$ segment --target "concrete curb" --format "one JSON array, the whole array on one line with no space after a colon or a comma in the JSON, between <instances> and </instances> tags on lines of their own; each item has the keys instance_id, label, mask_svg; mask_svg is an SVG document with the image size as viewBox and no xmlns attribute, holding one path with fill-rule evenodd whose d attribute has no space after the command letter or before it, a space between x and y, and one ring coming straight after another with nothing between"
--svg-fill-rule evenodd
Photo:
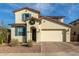
<instances>
[{"instance_id":1,"label":"concrete curb","mask_svg":"<svg viewBox=\"0 0 79 59\"><path fill-rule=\"evenodd\" d=\"M54 53L0 53L0 56L79 56L79 53L72 52L66 53L68 52L58 52Z\"/></svg>"}]
</instances>

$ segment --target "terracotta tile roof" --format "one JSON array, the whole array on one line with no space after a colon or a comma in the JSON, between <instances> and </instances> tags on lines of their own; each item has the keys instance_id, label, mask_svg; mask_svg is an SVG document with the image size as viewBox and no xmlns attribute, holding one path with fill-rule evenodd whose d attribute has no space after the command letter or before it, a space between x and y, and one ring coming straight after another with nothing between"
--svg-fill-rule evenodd
<instances>
[{"instance_id":1,"label":"terracotta tile roof","mask_svg":"<svg viewBox=\"0 0 79 59\"><path fill-rule=\"evenodd\" d=\"M43 19L43 18L49 21L58 23L59 24L64 26L72 28L71 27L71 26L67 24L61 22L53 19L49 17L43 16L45 17L40 18ZM60 15L59 17L61 17ZM53 16L52 15L52 17L53 17ZM57 17L58 17L58 16L57 15ZM55 17L55 19L56 19L56 18Z\"/></svg>"},{"instance_id":2,"label":"terracotta tile roof","mask_svg":"<svg viewBox=\"0 0 79 59\"><path fill-rule=\"evenodd\" d=\"M56 19L60 19L66 17L64 16L38 16L41 18L47 18Z\"/></svg>"},{"instance_id":3,"label":"terracotta tile roof","mask_svg":"<svg viewBox=\"0 0 79 59\"><path fill-rule=\"evenodd\" d=\"M40 13L40 11L30 8L26 7L22 7L24 8L20 8L13 11L14 13L18 11L26 9L30 10L34 12Z\"/></svg>"},{"instance_id":4,"label":"terracotta tile roof","mask_svg":"<svg viewBox=\"0 0 79 59\"><path fill-rule=\"evenodd\" d=\"M56 21L61 22L60 19L64 18L66 16L41 16L38 18L42 19L40 18L47 18L48 20L48 18L52 20L52 19Z\"/></svg>"}]
</instances>

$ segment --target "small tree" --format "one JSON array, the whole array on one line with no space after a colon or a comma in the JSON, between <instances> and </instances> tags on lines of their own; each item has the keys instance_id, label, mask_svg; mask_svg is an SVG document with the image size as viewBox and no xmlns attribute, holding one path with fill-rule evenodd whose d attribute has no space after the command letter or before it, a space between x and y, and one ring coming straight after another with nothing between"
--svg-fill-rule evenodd
<instances>
[{"instance_id":1,"label":"small tree","mask_svg":"<svg viewBox=\"0 0 79 59\"><path fill-rule=\"evenodd\" d=\"M7 28L1 28L0 31L0 36L1 34L3 38L3 42L7 42L7 38L8 30Z\"/></svg>"},{"instance_id":2,"label":"small tree","mask_svg":"<svg viewBox=\"0 0 79 59\"><path fill-rule=\"evenodd\" d=\"M6 24L5 26L3 20L0 20L0 38L3 39L3 42L7 42L7 38L8 30Z\"/></svg>"},{"instance_id":3,"label":"small tree","mask_svg":"<svg viewBox=\"0 0 79 59\"><path fill-rule=\"evenodd\" d=\"M0 44L4 43L3 42L4 36L2 35L0 35Z\"/></svg>"}]
</instances>

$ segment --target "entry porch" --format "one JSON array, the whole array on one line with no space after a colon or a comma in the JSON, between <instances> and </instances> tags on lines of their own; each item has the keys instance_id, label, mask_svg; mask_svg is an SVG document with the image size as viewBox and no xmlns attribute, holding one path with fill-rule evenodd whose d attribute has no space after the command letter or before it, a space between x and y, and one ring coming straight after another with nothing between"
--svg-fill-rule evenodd
<instances>
[{"instance_id":1,"label":"entry porch","mask_svg":"<svg viewBox=\"0 0 79 59\"><path fill-rule=\"evenodd\" d=\"M20 42L23 43L27 43L29 41L27 40L32 40L33 42L37 42L37 36L38 32L35 26L34 28L33 26L29 28L28 28L26 24L12 24L11 27L12 25L11 30L11 40L16 39Z\"/></svg>"}]
</instances>

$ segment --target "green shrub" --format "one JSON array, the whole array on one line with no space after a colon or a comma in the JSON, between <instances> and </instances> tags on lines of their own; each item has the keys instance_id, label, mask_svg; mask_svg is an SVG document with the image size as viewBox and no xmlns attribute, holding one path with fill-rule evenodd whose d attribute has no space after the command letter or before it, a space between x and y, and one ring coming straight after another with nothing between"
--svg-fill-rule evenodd
<instances>
[{"instance_id":1,"label":"green shrub","mask_svg":"<svg viewBox=\"0 0 79 59\"><path fill-rule=\"evenodd\" d=\"M33 40L28 40L27 45L29 46L27 47L32 47L33 46L32 41Z\"/></svg>"},{"instance_id":2,"label":"green shrub","mask_svg":"<svg viewBox=\"0 0 79 59\"><path fill-rule=\"evenodd\" d=\"M19 42L17 39L13 39L10 44L10 46L18 46Z\"/></svg>"},{"instance_id":3,"label":"green shrub","mask_svg":"<svg viewBox=\"0 0 79 59\"><path fill-rule=\"evenodd\" d=\"M3 42L4 37L1 35L0 36L0 44L4 43Z\"/></svg>"}]
</instances>

